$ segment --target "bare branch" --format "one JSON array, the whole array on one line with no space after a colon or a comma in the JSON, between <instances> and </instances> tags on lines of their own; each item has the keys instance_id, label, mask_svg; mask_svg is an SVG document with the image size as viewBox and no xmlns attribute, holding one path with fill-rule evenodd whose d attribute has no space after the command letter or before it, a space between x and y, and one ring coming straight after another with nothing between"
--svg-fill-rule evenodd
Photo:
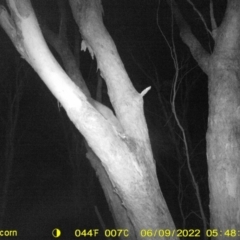
<instances>
[{"instance_id":1,"label":"bare branch","mask_svg":"<svg viewBox=\"0 0 240 240\"><path fill-rule=\"evenodd\" d=\"M88 89L80 71L79 70L74 57L68 45L65 37L63 32L59 33L59 35L56 34L51 31L46 25L42 25L42 29L44 36L46 39L56 51L62 59L64 67L69 76L73 81L84 93L87 97L90 97L90 93Z\"/></svg>"},{"instance_id":2,"label":"bare branch","mask_svg":"<svg viewBox=\"0 0 240 240\"><path fill-rule=\"evenodd\" d=\"M208 28L205 20L201 13L195 6L192 2L191 0L187 0L189 4L193 7L194 11L198 14L204 25L207 32L212 36L212 33L210 29Z\"/></svg>"},{"instance_id":3,"label":"bare branch","mask_svg":"<svg viewBox=\"0 0 240 240\"><path fill-rule=\"evenodd\" d=\"M148 141L147 125L143 113L143 98L135 89L127 73L113 41L102 21L102 9L101 2L96 0L94 1L90 1L69 0L75 20L79 27L79 29L84 40L82 47L88 48L92 56L96 56L98 67L101 71L101 75L104 79L107 85L109 97L118 119L126 132L130 136L139 139L145 139ZM135 121L135 125L128 124ZM138 126L142 126L140 132Z\"/></svg>"},{"instance_id":4,"label":"bare branch","mask_svg":"<svg viewBox=\"0 0 240 240\"><path fill-rule=\"evenodd\" d=\"M213 4L212 0L210 0L210 17L211 21L212 35L213 39L215 39L217 34L217 26L216 21L214 15Z\"/></svg>"},{"instance_id":5,"label":"bare branch","mask_svg":"<svg viewBox=\"0 0 240 240\"><path fill-rule=\"evenodd\" d=\"M200 43L192 33L190 28L180 12L176 3L174 0L167 0L168 3L172 9L175 19L180 31L180 35L184 43L189 47L192 54L195 59L198 63L202 70L207 73L208 71L209 63L208 65L210 55L204 50Z\"/></svg>"}]
</instances>

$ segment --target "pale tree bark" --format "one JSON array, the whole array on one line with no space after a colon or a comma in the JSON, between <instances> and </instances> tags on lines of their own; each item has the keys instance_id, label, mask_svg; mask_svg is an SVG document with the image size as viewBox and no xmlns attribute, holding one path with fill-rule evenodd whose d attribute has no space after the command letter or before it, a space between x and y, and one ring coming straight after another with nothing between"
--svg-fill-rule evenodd
<instances>
[{"instance_id":1,"label":"pale tree bark","mask_svg":"<svg viewBox=\"0 0 240 240\"><path fill-rule=\"evenodd\" d=\"M113 113L90 100L62 69L49 50L42 35L29 0L7 0L11 13L11 17L2 6L0 16L1 25L7 33L23 58L31 65L54 95L65 109L69 117L85 138L89 146L99 158L112 187L107 191L112 191L119 200L117 213L124 210L127 222L123 223L119 216L115 213L117 228L125 228L130 229L130 239L141 239L141 230L148 229L175 229L174 225L166 204L161 192L157 178L155 165L152 153L146 124L143 111L143 97L147 90L139 94L134 88L120 59L113 41L102 23L102 9L100 1L94 0L70 1L74 16L83 37L82 47L87 47L96 58L101 73L106 82L110 99L116 113L116 118ZM175 234L174 236L161 239L176 239ZM150 232L147 239L154 239Z\"/></svg>"},{"instance_id":2,"label":"pale tree bark","mask_svg":"<svg viewBox=\"0 0 240 240\"><path fill-rule=\"evenodd\" d=\"M112 111L106 107L92 98L81 73L77 65L75 58L70 49L67 43L66 34L66 21L64 11L64 6L62 6L63 2L59 1L58 3L62 2L59 7L60 11L61 19L61 24L59 28L59 34L53 33L46 25L42 25L42 30L44 35L46 39L52 46L60 56L66 71L69 76L73 81L83 92L87 96L88 100L92 104L101 112L107 110L108 112ZM86 155L95 171L98 177L105 195L107 201L111 211L113 215L114 221L116 226L121 226L122 229L129 229L130 232L135 231L130 223L129 225L129 220L125 208L124 208L120 199L116 193L113 190L112 184L105 170L96 154L95 154L85 141L85 144L87 151Z\"/></svg>"},{"instance_id":3,"label":"pale tree bark","mask_svg":"<svg viewBox=\"0 0 240 240\"><path fill-rule=\"evenodd\" d=\"M229 232L230 236L235 237L240 225L240 150L240 91L239 87L240 81L239 77L240 61L240 1L236 0L228 0L226 12L221 24L218 28L213 16L212 3L210 14L211 14L212 36L215 43L213 52L209 54L204 50L200 43L192 33L190 28L182 16L175 2L169 1L180 30L180 34L184 43L190 48L191 53L202 69L208 75L209 81L209 112L207 138L207 154L210 195L211 229L217 229L223 231L222 234L229 229L234 230Z\"/></svg>"}]
</instances>

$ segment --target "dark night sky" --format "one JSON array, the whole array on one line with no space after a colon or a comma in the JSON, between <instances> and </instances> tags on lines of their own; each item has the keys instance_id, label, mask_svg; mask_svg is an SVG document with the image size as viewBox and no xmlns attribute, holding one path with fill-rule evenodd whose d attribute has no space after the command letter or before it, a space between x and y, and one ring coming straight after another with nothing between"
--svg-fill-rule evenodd
<instances>
[{"instance_id":1,"label":"dark night sky","mask_svg":"<svg viewBox=\"0 0 240 240\"><path fill-rule=\"evenodd\" d=\"M76 228L101 228L94 209L96 205L108 227L113 227L108 207L105 201L96 176L85 157L84 145L80 134L75 131L73 126L67 118L63 109L59 107L56 100L31 68L19 55L2 29L0 29L0 68L1 72L0 85L0 158L2 167L0 171L1 189L6 175L6 167L9 163L9 159L13 153L13 163L10 173L10 182L7 198L7 208L2 227L17 229L22 236L34 235L44 231L46 235L53 227L59 227L65 230L65 237ZM165 1L161 1L160 9L157 14L158 0L103 0L104 16L104 22L107 28L115 42L126 69L134 85L139 92L151 85L151 90L145 97L145 112L148 124L161 187L171 212L177 228L182 228L183 221L179 210L178 199L178 177L179 167L184 161L184 154L181 135L171 113L170 100L172 95L171 88L175 72L169 49L157 26L156 19L158 14L160 26L167 39L171 42L171 12ZM192 57L188 49L181 41L177 27L173 24L174 34L173 38L178 56L178 60L182 67L180 71L181 82L176 100L177 112L186 130L190 149L191 163L197 180L199 184L206 213L208 214L208 201L207 170L205 146L205 135L207 128L208 103L207 94L207 78ZM186 217L186 228L202 228L201 222L197 216L199 212L187 168L182 175L183 210ZM187 3L179 0L179 6L184 16L190 25L194 33L207 51L214 47L199 17ZM59 18L57 5L55 0L40 1L34 0L33 5L37 15L44 19L53 31L57 31ZM88 53L80 52L80 68L91 92L94 93L96 89L96 63L92 61ZM10 145L15 147L10 151L6 140L11 130L9 119L9 112L11 101L16 95L16 83L22 84L16 128L14 132L14 139ZM202 14L209 24L209 0L192 0ZM216 22L220 24L224 13L226 1L222 0L214 0ZM70 46L73 42L76 27L68 7L68 35ZM183 158L177 159L175 146L171 138L168 125L172 128ZM154 81L159 83L159 91L168 115L167 120L163 115L162 106L158 99L157 90L154 86ZM105 104L109 105L105 86L103 90ZM69 161L76 158L80 159L78 163ZM79 151L70 151L75 146ZM78 181L73 177L78 173ZM72 142L73 137L76 141Z\"/></svg>"}]
</instances>

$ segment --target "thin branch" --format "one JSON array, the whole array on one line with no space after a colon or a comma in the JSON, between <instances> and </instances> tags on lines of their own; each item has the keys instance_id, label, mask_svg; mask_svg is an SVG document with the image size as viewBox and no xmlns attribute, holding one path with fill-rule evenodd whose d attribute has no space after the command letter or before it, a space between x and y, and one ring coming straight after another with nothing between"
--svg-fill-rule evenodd
<instances>
[{"instance_id":1,"label":"thin branch","mask_svg":"<svg viewBox=\"0 0 240 240\"><path fill-rule=\"evenodd\" d=\"M175 20L179 28L181 37L183 42L189 47L192 54L192 55L198 63L202 70L207 73L208 72L209 64L208 65L209 59L210 54L206 51L204 49L201 45L201 44L196 38L191 31L191 30L188 24L184 19L178 8L177 3L173 0L167 0L167 2L171 8L172 9Z\"/></svg>"},{"instance_id":2,"label":"thin branch","mask_svg":"<svg viewBox=\"0 0 240 240\"><path fill-rule=\"evenodd\" d=\"M217 26L216 21L214 15L213 4L212 0L210 0L210 18L211 22L212 34L213 39L215 39L217 34Z\"/></svg>"},{"instance_id":3,"label":"thin branch","mask_svg":"<svg viewBox=\"0 0 240 240\"><path fill-rule=\"evenodd\" d=\"M172 111L175 118L177 124L181 132L183 140L184 148L186 156L187 167L191 177L194 189L195 189L197 200L200 212L202 221L203 221L204 231L207 229L207 223L206 218L201 200L200 192L199 189L198 184L195 178L190 162L189 148L185 131L180 121L176 111L176 105L175 107L177 92L178 85L179 73L180 67L179 67L177 54L174 41L173 22L173 14L176 14L176 11L178 11L178 15L181 16L174 1L171 1L170 8L171 6L172 14L171 31L172 33L171 38L172 46L171 48L169 42L168 44L169 48L174 65L175 69L175 76L173 82L173 94L171 103L172 107ZM186 28L186 24L184 24L185 26Z\"/></svg>"},{"instance_id":4,"label":"thin branch","mask_svg":"<svg viewBox=\"0 0 240 240\"><path fill-rule=\"evenodd\" d=\"M195 6L191 1L192 0L187 0L189 4L193 7L194 11L198 14L204 25L207 32L212 36L212 33L210 29L208 28L205 20L201 13Z\"/></svg>"}]
</instances>

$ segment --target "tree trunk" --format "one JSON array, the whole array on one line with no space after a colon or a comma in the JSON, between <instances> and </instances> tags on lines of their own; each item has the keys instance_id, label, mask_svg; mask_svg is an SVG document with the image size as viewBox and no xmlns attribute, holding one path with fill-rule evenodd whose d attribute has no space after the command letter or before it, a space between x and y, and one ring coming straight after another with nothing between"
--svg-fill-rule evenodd
<instances>
[{"instance_id":1,"label":"tree trunk","mask_svg":"<svg viewBox=\"0 0 240 240\"><path fill-rule=\"evenodd\" d=\"M116 228L122 228L128 226L128 229L133 229L129 234L129 239L140 239L147 234L148 239L153 239L159 234L158 229L175 229L174 225L161 192L157 178L155 165L152 154L147 127L143 111L143 97L147 90L139 94L134 88L119 57L115 45L104 26L102 22L102 11L100 1L94 0L70 1L75 19L79 26L84 40L81 47L86 47L90 50L91 54L96 56L98 66L107 85L109 96L115 111L116 116L107 109L88 99L77 85L73 83L54 58L48 48L43 38L29 0L7 0L9 7L13 12L11 17L2 6L0 18L1 25L8 34L18 51L35 70L50 90L65 109L69 117L85 138L88 144L100 160L111 183L111 191L119 200L119 208L118 213L123 210L127 216L127 223L118 219ZM176 234L171 237L164 237L161 239L177 239ZM145 229L152 229L155 231L146 233ZM120 214L115 214L115 219L119 218Z\"/></svg>"},{"instance_id":2,"label":"tree trunk","mask_svg":"<svg viewBox=\"0 0 240 240\"><path fill-rule=\"evenodd\" d=\"M239 81L238 77L239 73L239 63L232 59L240 58L237 56L233 57L220 55L212 58L209 82L209 114L207 140L207 150L209 173L210 201L211 219L211 228L217 228L224 231L228 229L238 229L240 225L240 174L239 176L240 168L240 106L239 108L240 100Z\"/></svg>"},{"instance_id":3,"label":"tree trunk","mask_svg":"<svg viewBox=\"0 0 240 240\"><path fill-rule=\"evenodd\" d=\"M172 1L172 5L175 17L179 26L182 39L190 49L191 53L202 69L209 76L209 112L207 138L207 154L210 196L211 229L219 229L218 235L226 233L236 238L240 224L240 150L240 80L239 70L240 56L240 1L236 0L229 0L227 6L225 16L221 24L218 28L215 24L214 16L211 15L212 25L212 36L215 43L214 50L211 55L206 52L192 33L188 25L183 18L174 1ZM229 228L233 231L226 232Z\"/></svg>"},{"instance_id":4,"label":"tree trunk","mask_svg":"<svg viewBox=\"0 0 240 240\"><path fill-rule=\"evenodd\" d=\"M217 33L215 49L210 62L209 85L209 114L207 140L207 151L209 171L210 202L211 218L211 222L212 228L217 228L223 231L230 229L239 229L240 223L240 141L240 78L240 67L239 63L240 57L240 48L239 44L240 38L240 1L229 1L224 20Z\"/></svg>"}]
</instances>

